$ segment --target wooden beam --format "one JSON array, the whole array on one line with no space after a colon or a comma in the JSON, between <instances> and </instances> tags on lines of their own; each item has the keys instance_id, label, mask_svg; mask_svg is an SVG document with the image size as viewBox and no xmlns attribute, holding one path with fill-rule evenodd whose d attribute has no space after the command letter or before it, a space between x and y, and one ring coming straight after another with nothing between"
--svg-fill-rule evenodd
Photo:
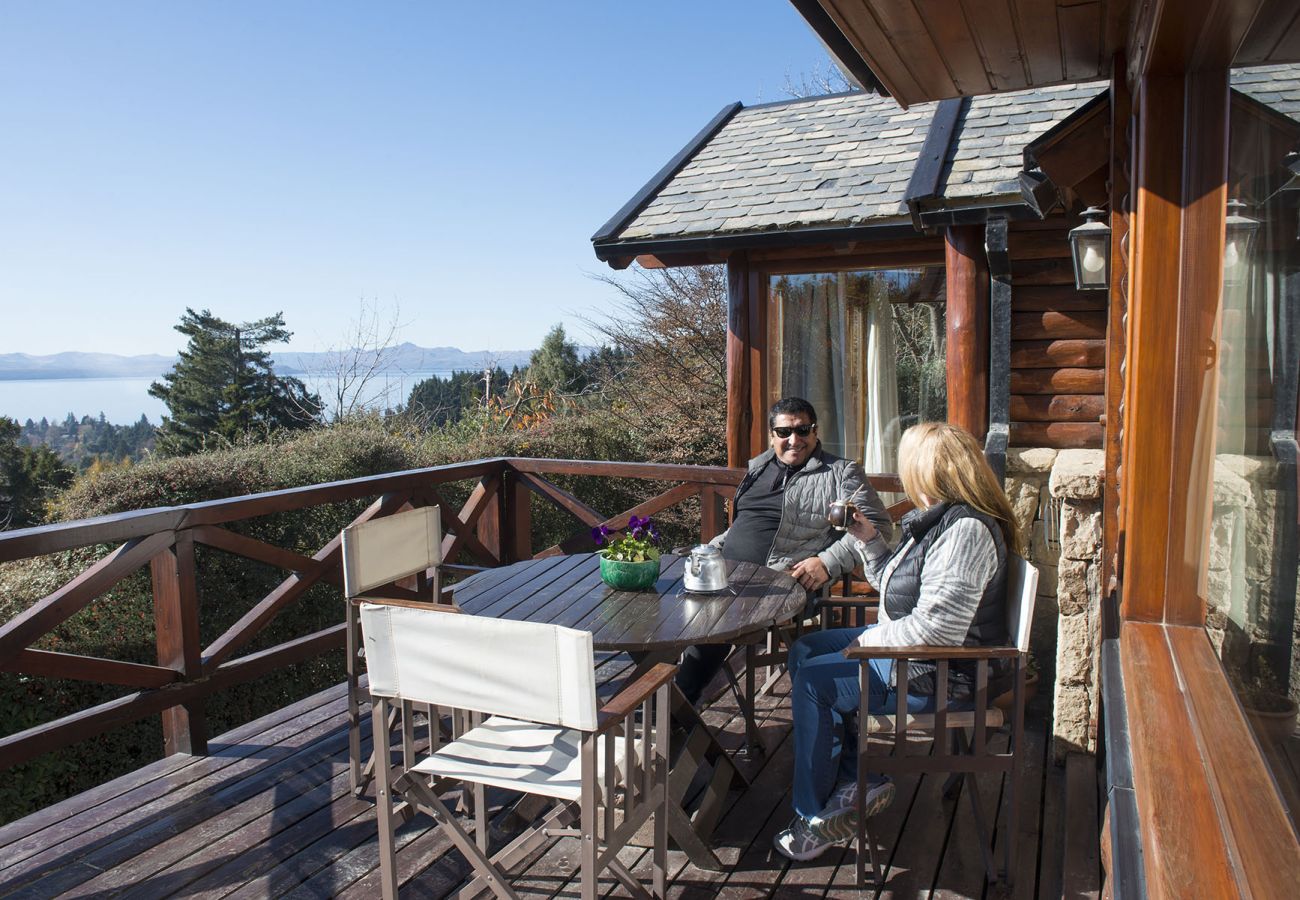
<instances>
[{"instance_id":1,"label":"wooden beam","mask_svg":"<svg viewBox=\"0 0 1300 900\"><path fill-rule=\"evenodd\" d=\"M57 652L26 649L0 661L0 671L54 678L64 678L139 688L158 688L178 681L181 676L170 668Z\"/></svg>"},{"instance_id":2,"label":"wooden beam","mask_svg":"<svg viewBox=\"0 0 1300 900\"><path fill-rule=\"evenodd\" d=\"M1011 390L1013 394L1095 394L1103 392L1105 383L1105 370L1098 368L1038 368L1032 369L1011 370Z\"/></svg>"},{"instance_id":3,"label":"wooden beam","mask_svg":"<svg viewBox=\"0 0 1300 900\"><path fill-rule=\"evenodd\" d=\"M28 646L111 588L120 580L149 562L155 555L171 545L174 537L170 531L144 537L132 539L96 562L72 580L10 620L0 627L0 658L5 658Z\"/></svg>"},{"instance_id":4,"label":"wooden beam","mask_svg":"<svg viewBox=\"0 0 1300 900\"><path fill-rule=\"evenodd\" d=\"M1108 296L1105 383L1104 443L1103 542L1101 581L1104 608L1110 608L1109 599L1118 589L1118 565L1122 471L1122 437L1124 422L1120 404L1124 393L1124 363L1126 356L1125 320L1128 314L1130 293L1129 260L1130 221L1133 202L1131 194L1131 165L1134 149L1129 139L1132 101L1124 74L1124 58L1118 54L1112 61L1109 137L1111 268Z\"/></svg>"},{"instance_id":5,"label":"wooden beam","mask_svg":"<svg viewBox=\"0 0 1300 900\"><path fill-rule=\"evenodd\" d=\"M293 575L286 579L203 651L203 670L209 675L226 659L254 638L261 630L283 607L292 602L321 580L328 569L341 565L341 540L337 535L312 557L317 565L311 572ZM409 500L406 493L384 495L370 505L352 524L363 522L375 517L389 514L401 508Z\"/></svg>"},{"instance_id":6,"label":"wooden beam","mask_svg":"<svg viewBox=\"0 0 1300 900\"><path fill-rule=\"evenodd\" d=\"M589 528L597 526L606 519L604 515L569 492L537 476L525 473L519 475L520 483L558 507L568 512Z\"/></svg>"},{"instance_id":7,"label":"wooden beam","mask_svg":"<svg viewBox=\"0 0 1300 900\"><path fill-rule=\"evenodd\" d=\"M1099 394L1080 395L1076 394L1059 394L1055 395L1012 395L1010 405L1010 418L1015 421L1082 422L1099 423L1104 413L1104 397Z\"/></svg>"},{"instance_id":8,"label":"wooden beam","mask_svg":"<svg viewBox=\"0 0 1300 900\"><path fill-rule=\"evenodd\" d=\"M1070 311L1013 312L1011 320L1011 339L1018 340L1105 339L1107 314L1099 310L1082 312Z\"/></svg>"},{"instance_id":9,"label":"wooden beam","mask_svg":"<svg viewBox=\"0 0 1300 900\"><path fill-rule=\"evenodd\" d=\"M1178 329L1169 322L1178 309L1180 261L1182 253L1181 211L1183 151L1185 127L1183 103L1184 79L1180 76L1151 76L1142 80L1136 105L1139 111L1135 182L1136 204L1131 245L1132 293L1129 306L1127 377L1123 447L1124 560L1122 614L1125 619L1161 621L1167 589L1165 576L1171 484L1169 462L1175 450L1173 411Z\"/></svg>"},{"instance_id":10,"label":"wooden beam","mask_svg":"<svg viewBox=\"0 0 1300 900\"><path fill-rule=\"evenodd\" d=\"M1011 351L1011 365L1013 369L1052 368L1099 368L1105 365L1105 340L1068 339L1056 340L1013 341Z\"/></svg>"},{"instance_id":11,"label":"wooden beam","mask_svg":"<svg viewBox=\"0 0 1300 900\"><path fill-rule=\"evenodd\" d=\"M203 676L200 647L198 599L193 534L188 529L177 533L174 546L164 549L151 560L157 656L158 665L176 671L184 681L195 681ZM172 706L162 712L164 754L185 753L203 756L207 751L207 725L202 701L196 700L189 703Z\"/></svg>"},{"instance_id":12,"label":"wooden beam","mask_svg":"<svg viewBox=\"0 0 1300 900\"><path fill-rule=\"evenodd\" d=\"M241 557L262 562L293 572L303 572L314 568L315 564L310 557L213 525L203 525L190 530L194 541ZM342 583L341 575L333 579L338 585Z\"/></svg>"},{"instance_id":13,"label":"wooden beam","mask_svg":"<svg viewBox=\"0 0 1300 900\"><path fill-rule=\"evenodd\" d=\"M750 266L748 271L749 321L749 343L747 357L749 374L751 422L750 429L750 456L755 455L768 446L767 412L770 394L781 386L768 383L768 275L758 267Z\"/></svg>"},{"instance_id":14,"label":"wooden beam","mask_svg":"<svg viewBox=\"0 0 1300 900\"><path fill-rule=\"evenodd\" d=\"M1104 432L1101 424L1074 422L1026 422L1012 421L1010 427L1010 445L1022 447L1045 447L1063 449L1095 449L1101 447Z\"/></svg>"},{"instance_id":15,"label":"wooden beam","mask_svg":"<svg viewBox=\"0 0 1300 900\"><path fill-rule=\"evenodd\" d=\"M630 478L654 481L672 481L696 484L712 484L722 486L738 486L745 473L729 467L586 460L567 460L516 457L505 460L515 471L539 474L588 475L609 478Z\"/></svg>"},{"instance_id":16,"label":"wooden beam","mask_svg":"<svg viewBox=\"0 0 1300 900\"><path fill-rule=\"evenodd\" d=\"M748 362L749 332L751 317L749 306L753 301L749 293L749 264L745 253L736 253L728 261L728 320L726 354L727 388L727 443L728 465L732 467L744 467L751 455L750 434L753 423L752 409L750 402L751 388Z\"/></svg>"},{"instance_id":17,"label":"wooden beam","mask_svg":"<svg viewBox=\"0 0 1300 900\"><path fill-rule=\"evenodd\" d=\"M946 232L947 361L948 421L966 429L982 442L987 429L989 344L988 294L989 276L983 246L983 226L951 226Z\"/></svg>"},{"instance_id":18,"label":"wooden beam","mask_svg":"<svg viewBox=\"0 0 1300 900\"><path fill-rule=\"evenodd\" d=\"M1227 191L1227 156L1230 92L1227 68L1187 74L1184 92L1185 116L1180 275L1177 310L1177 354L1171 379L1174 392L1172 430L1176 451L1171 458L1167 530L1165 622L1204 626L1206 603L1200 577L1210 566L1208 542L1213 501L1214 434L1218 400L1217 327L1222 291Z\"/></svg>"}]
</instances>

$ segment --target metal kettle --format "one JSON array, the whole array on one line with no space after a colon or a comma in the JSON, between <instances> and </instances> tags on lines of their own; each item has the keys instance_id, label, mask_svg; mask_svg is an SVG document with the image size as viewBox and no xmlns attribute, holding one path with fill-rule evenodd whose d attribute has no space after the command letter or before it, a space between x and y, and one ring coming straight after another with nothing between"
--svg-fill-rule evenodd
<instances>
[{"instance_id":1,"label":"metal kettle","mask_svg":"<svg viewBox=\"0 0 1300 900\"><path fill-rule=\"evenodd\" d=\"M685 590L698 593L708 593L722 590L727 587L727 577L725 563L720 550L716 547L706 544L702 544L692 549L687 560L683 577L683 586Z\"/></svg>"}]
</instances>

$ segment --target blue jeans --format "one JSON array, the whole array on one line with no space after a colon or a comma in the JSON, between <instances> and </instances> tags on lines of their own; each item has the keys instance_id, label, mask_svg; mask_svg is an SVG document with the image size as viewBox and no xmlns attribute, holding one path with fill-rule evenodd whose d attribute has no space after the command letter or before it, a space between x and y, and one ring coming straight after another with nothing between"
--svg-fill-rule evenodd
<instances>
[{"instance_id":1,"label":"blue jeans","mask_svg":"<svg viewBox=\"0 0 1300 900\"><path fill-rule=\"evenodd\" d=\"M859 680L860 662L844 658L842 651L855 642L865 629L843 628L808 633L791 647L788 662L791 684L794 742L793 804L795 812L806 819L817 815L824 807L835 787L837 778L856 777L856 735L845 734L845 719L858 713L862 701ZM869 681L868 712L892 714L896 703L896 693L891 686L892 660L872 659L868 663ZM933 697L908 694L908 707L913 712L924 712L933 707Z\"/></svg>"}]
</instances>

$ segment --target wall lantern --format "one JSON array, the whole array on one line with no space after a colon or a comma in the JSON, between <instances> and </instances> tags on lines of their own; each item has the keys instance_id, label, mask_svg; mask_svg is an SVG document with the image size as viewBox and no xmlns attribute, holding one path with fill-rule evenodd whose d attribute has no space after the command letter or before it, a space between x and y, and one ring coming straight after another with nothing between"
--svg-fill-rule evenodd
<instances>
[{"instance_id":1,"label":"wall lantern","mask_svg":"<svg viewBox=\"0 0 1300 900\"><path fill-rule=\"evenodd\" d=\"M1105 223L1106 211L1096 207L1090 207L1081 214L1086 221L1069 232L1069 239L1071 244L1076 285L1078 290L1099 290L1109 288L1109 273L1111 228Z\"/></svg>"},{"instance_id":2,"label":"wall lantern","mask_svg":"<svg viewBox=\"0 0 1300 900\"><path fill-rule=\"evenodd\" d=\"M1244 283L1249 275L1251 249L1261 221L1243 214L1247 207L1245 203L1235 199L1228 201L1227 206L1224 263L1224 284L1228 286L1236 286Z\"/></svg>"}]
</instances>

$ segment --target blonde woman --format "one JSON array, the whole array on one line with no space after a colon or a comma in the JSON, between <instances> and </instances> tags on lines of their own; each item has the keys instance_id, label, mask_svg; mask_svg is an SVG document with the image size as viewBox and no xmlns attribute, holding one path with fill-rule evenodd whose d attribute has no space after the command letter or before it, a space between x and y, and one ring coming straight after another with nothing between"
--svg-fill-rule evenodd
<instances>
[{"instance_id":1,"label":"blonde woman","mask_svg":"<svg viewBox=\"0 0 1300 900\"><path fill-rule=\"evenodd\" d=\"M1010 504L975 439L965 430L943 423L924 423L906 430L899 445L900 475L907 496L917 507L902 519L900 544L892 552L871 522L857 514L849 527L867 579L882 595L878 625L813 632L793 644L789 660L794 728L795 773L792 794L795 816L790 826L775 837L777 851L794 860L810 860L854 835L856 751L841 746L844 719L860 710L859 662L846 659L841 651L850 646L995 645L1006 644L1005 610L1007 554L1020 552ZM892 661L871 660L868 708L873 712L892 712L897 702ZM909 671L909 708L916 713L934 708L934 665L912 662ZM871 784L863 806L869 816L892 802L894 784L882 778ZM950 673L950 696L958 703L970 694L974 671L955 664ZM1006 672L994 671L989 689L998 687Z\"/></svg>"}]
</instances>

